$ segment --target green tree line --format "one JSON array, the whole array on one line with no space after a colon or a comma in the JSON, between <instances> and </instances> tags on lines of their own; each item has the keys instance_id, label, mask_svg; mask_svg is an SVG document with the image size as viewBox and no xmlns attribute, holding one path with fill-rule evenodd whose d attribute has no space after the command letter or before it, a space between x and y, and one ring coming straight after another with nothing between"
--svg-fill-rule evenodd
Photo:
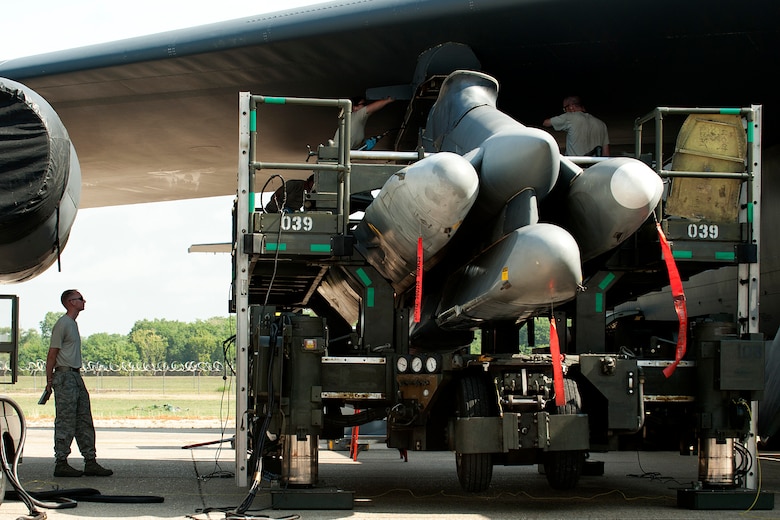
<instances>
[{"instance_id":1,"label":"green tree line","mask_svg":"<svg viewBox=\"0 0 780 520\"><path fill-rule=\"evenodd\" d=\"M226 357L225 342L235 334L235 319L228 317L213 317L208 319L185 322L160 319L137 321L127 335L103 333L96 333L82 338L82 356L85 362L93 362L111 366L119 366L124 363L143 364L202 362L224 361ZM60 312L48 312L40 325L40 329L29 329L20 331L19 340L19 366L23 367L46 359L53 326L64 313ZM234 353L230 352L226 356L231 361Z\"/></svg>"},{"instance_id":2,"label":"green tree line","mask_svg":"<svg viewBox=\"0 0 780 520\"><path fill-rule=\"evenodd\" d=\"M213 362L222 362L226 360L225 341L235 334L235 319L228 317L213 317L208 319L185 322L160 319L137 321L127 335L103 333L96 333L82 338L82 356L85 361L111 366L120 366L124 364L146 364L157 366L162 363ZM40 325L40 329L29 329L20 331L19 346L19 367L26 367L30 364L46 359L52 328L63 312L48 312ZM549 347L549 320L537 318L535 322L535 347ZM519 352L530 352L526 325L519 330ZM477 330L471 350L476 354L480 351L481 333ZM227 353L227 360L232 361L234 355L233 351Z\"/></svg>"}]
</instances>

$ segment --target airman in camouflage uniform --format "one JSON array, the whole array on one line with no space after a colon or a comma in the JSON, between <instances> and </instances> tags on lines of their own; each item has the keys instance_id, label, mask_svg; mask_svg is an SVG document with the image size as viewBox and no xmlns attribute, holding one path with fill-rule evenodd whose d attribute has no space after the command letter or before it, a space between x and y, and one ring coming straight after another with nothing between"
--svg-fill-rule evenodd
<instances>
[{"instance_id":1,"label":"airman in camouflage uniform","mask_svg":"<svg viewBox=\"0 0 780 520\"><path fill-rule=\"evenodd\" d=\"M81 375L81 340L76 319L85 306L85 299L77 290L72 289L62 292L61 301L67 312L57 322L53 328L46 366L47 390L54 390L55 406L54 439L55 466L54 477L109 476L113 474L112 470L104 468L96 462L95 433L89 395ZM67 459L71 452L71 445L74 437L85 462L84 471L76 469L68 464Z\"/></svg>"}]
</instances>

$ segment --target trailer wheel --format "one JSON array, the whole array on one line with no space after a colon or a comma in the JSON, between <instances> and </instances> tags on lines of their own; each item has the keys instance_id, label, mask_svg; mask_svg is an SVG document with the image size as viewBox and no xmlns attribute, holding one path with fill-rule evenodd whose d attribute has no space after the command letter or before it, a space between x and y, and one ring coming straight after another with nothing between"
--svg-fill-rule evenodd
<instances>
[{"instance_id":1,"label":"trailer wheel","mask_svg":"<svg viewBox=\"0 0 780 520\"><path fill-rule=\"evenodd\" d=\"M456 453L456 463L458 478L462 489L468 492L482 492L488 488L492 479L493 462L491 453L465 454ZM473 376L466 376L458 382L458 411L460 417L483 417L492 415L491 396L490 388L485 378Z\"/></svg>"},{"instance_id":2,"label":"trailer wheel","mask_svg":"<svg viewBox=\"0 0 780 520\"><path fill-rule=\"evenodd\" d=\"M546 477L550 486L557 490L569 490L575 487L582 472L585 460L585 452L580 450L571 450L569 451L552 451L544 453L544 466ZM579 414L582 409L581 398L577 384L574 380L564 378L564 386L566 401L564 405L556 408L556 414Z\"/></svg>"}]
</instances>

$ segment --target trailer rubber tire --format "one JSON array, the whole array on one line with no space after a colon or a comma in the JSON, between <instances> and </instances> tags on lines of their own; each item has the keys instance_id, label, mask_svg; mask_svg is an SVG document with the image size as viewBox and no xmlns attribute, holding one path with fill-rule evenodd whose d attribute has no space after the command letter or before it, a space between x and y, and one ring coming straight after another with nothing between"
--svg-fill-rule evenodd
<instances>
[{"instance_id":1,"label":"trailer rubber tire","mask_svg":"<svg viewBox=\"0 0 780 520\"><path fill-rule=\"evenodd\" d=\"M456 452L456 463L458 479L463 490L467 492L482 492L488 488L492 479L493 460L491 453L463 454ZM458 381L458 411L460 417L481 417L492 416L491 395L490 387L484 378L475 376L467 376Z\"/></svg>"},{"instance_id":2,"label":"trailer rubber tire","mask_svg":"<svg viewBox=\"0 0 780 520\"><path fill-rule=\"evenodd\" d=\"M585 460L585 452L581 450L570 450L568 451L549 451L544 454L544 468L546 477L550 486L557 490L569 490L575 487L581 475ZM564 405L556 407L556 414L561 415L579 414L582 409L581 398L577 384L573 379L564 379L564 386L566 401Z\"/></svg>"}]
</instances>

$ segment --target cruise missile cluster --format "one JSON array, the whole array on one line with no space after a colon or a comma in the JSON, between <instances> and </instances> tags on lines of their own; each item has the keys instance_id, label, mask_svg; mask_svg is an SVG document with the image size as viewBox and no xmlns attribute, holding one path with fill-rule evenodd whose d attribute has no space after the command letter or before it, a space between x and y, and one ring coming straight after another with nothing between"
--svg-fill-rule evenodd
<instances>
[{"instance_id":1,"label":"cruise missile cluster","mask_svg":"<svg viewBox=\"0 0 780 520\"><path fill-rule=\"evenodd\" d=\"M583 282L582 263L616 247L640 227L659 202L663 187L660 177L644 163L631 158L608 158L584 170L562 157L555 140L544 130L526 127L497 109L498 81L484 73L457 70L446 78L427 120L423 141L427 152L435 153L390 177L366 212L355 233L357 246L368 262L387 278L399 294L414 284L418 237L422 237L426 283L423 293L425 314L412 333L428 329L468 329L490 320L521 320L574 298ZM553 217L550 222L540 222L539 209L554 190L554 207L545 213Z\"/></svg>"}]
</instances>

